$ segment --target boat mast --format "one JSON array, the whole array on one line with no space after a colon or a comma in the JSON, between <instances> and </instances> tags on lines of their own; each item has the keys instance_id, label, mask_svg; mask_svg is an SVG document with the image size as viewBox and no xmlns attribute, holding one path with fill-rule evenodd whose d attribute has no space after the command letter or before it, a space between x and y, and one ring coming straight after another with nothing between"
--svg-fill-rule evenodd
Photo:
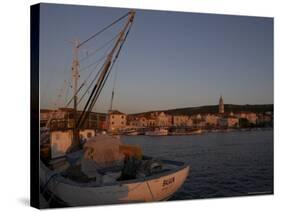
<instances>
[{"instance_id":1,"label":"boat mast","mask_svg":"<svg viewBox=\"0 0 281 212\"><path fill-rule=\"evenodd\" d=\"M86 119L88 118L89 114L98 98L103 87L104 87L105 81L106 81L111 70L118 57L125 40L128 35L129 32L132 25L135 14L135 10L131 10L126 16L128 16L128 19L125 25L119 34L119 36L112 49L108 55L106 60L102 68L96 83L92 90L92 91L80 116L77 122L77 127L80 128L82 127Z\"/></svg>"},{"instance_id":2,"label":"boat mast","mask_svg":"<svg viewBox=\"0 0 281 212\"><path fill-rule=\"evenodd\" d=\"M78 98L77 93L79 74L79 63L78 56L79 42L77 39L75 42L73 53L74 54L72 67L72 71L73 89L74 104L73 109L74 122L73 131L73 147L78 147L79 145L79 130L77 127L77 106Z\"/></svg>"},{"instance_id":3,"label":"boat mast","mask_svg":"<svg viewBox=\"0 0 281 212\"><path fill-rule=\"evenodd\" d=\"M88 118L89 114L93 107L95 103L108 76L108 71L112 66L112 61L115 51L118 51L114 58L113 63L114 64L119 54L123 44L128 34L130 28L132 24L135 13L135 10L131 10L131 11L127 13L107 26L84 41L80 43L76 39L73 52L74 56L73 57L72 69L73 91L74 109L73 107L74 116L73 137L72 144L68 150L68 152L72 152L79 149L80 144L79 139L79 131L83 126L86 119ZM79 65L78 54L79 48L85 44L89 41L97 36L129 15L128 20L123 29L120 33L118 38L113 48L109 54L103 66L103 69L100 74L96 84L93 89L87 102L83 110L81 115L78 116L77 108L78 100L77 93L79 92L78 88L79 70Z\"/></svg>"}]
</instances>

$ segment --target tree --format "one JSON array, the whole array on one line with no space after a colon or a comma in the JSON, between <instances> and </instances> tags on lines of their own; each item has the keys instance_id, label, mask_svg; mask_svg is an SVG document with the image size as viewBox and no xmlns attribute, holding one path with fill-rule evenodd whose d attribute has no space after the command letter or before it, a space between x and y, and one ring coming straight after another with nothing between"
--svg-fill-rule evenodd
<instances>
[{"instance_id":1,"label":"tree","mask_svg":"<svg viewBox=\"0 0 281 212\"><path fill-rule=\"evenodd\" d=\"M245 118L240 118L239 121L239 126L242 128L249 127L250 125L249 121Z\"/></svg>"}]
</instances>

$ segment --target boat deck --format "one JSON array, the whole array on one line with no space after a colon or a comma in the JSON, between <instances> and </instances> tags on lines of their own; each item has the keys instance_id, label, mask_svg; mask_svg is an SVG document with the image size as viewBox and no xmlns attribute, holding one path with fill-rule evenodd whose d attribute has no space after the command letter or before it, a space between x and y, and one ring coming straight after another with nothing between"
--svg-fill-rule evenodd
<instances>
[{"instance_id":1,"label":"boat deck","mask_svg":"<svg viewBox=\"0 0 281 212\"><path fill-rule=\"evenodd\" d=\"M123 182L129 183L133 183L142 180L147 180L152 179L169 174L176 171L188 167L186 166L188 165L183 162L169 160L163 159L158 159L160 160L162 165L162 169L154 172L152 174L144 176L136 176L135 178L131 179L122 179L121 177L117 177L116 178L116 179L110 182L104 183L98 183L96 178L94 176L93 178L89 177L81 171L81 165L68 166L64 171L60 172L61 177L62 177L69 182L67 183L75 184L79 183L80 184L91 184L91 186L101 186L106 184L110 184L125 183ZM112 177L111 175L115 173L115 175L119 173L120 176L122 172L123 166L120 165L118 166L105 167L97 169L97 173L104 177L107 176ZM143 157L142 161L147 161L152 159L152 157L144 156ZM58 163L63 163L61 162L67 163L67 159L60 158ZM55 169L54 172L55 172L59 171ZM63 165L58 165L61 166Z\"/></svg>"}]
</instances>

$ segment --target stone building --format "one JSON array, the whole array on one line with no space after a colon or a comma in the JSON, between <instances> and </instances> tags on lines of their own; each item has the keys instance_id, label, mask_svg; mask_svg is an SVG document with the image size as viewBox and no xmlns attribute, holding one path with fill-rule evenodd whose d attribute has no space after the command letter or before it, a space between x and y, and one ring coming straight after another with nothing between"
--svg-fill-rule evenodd
<instances>
[{"instance_id":1,"label":"stone building","mask_svg":"<svg viewBox=\"0 0 281 212\"><path fill-rule=\"evenodd\" d=\"M218 123L219 117L216 115L212 114L208 114L203 117L203 118L205 121L207 126L211 126L214 127L218 125Z\"/></svg>"},{"instance_id":2,"label":"stone building","mask_svg":"<svg viewBox=\"0 0 281 212\"><path fill-rule=\"evenodd\" d=\"M156 120L152 118L148 118L147 121L147 125L148 127L152 127L156 126Z\"/></svg>"},{"instance_id":3,"label":"stone building","mask_svg":"<svg viewBox=\"0 0 281 212\"><path fill-rule=\"evenodd\" d=\"M132 117L128 124L132 127L141 128L143 128L149 126L149 122L147 118L144 116L139 116L135 117Z\"/></svg>"},{"instance_id":4,"label":"stone building","mask_svg":"<svg viewBox=\"0 0 281 212\"><path fill-rule=\"evenodd\" d=\"M243 118L248 120L248 122L252 124L256 124L257 122L258 117L256 113L250 112L239 112L241 113L237 113L236 116L241 119Z\"/></svg>"},{"instance_id":5,"label":"stone building","mask_svg":"<svg viewBox=\"0 0 281 212\"><path fill-rule=\"evenodd\" d=\"M126 114L122 113L121 112L116 110L111 110L113 111L109 111L108 116L108 130L111 131L116 131L127 128L126 127L126 122L127 124L126 118Z\"/></svg>"},{"instance_id":6,"label":"stone building","mask_svg":"<svg viewBox=\"0 0 281 212\"><path fill-rule=\"evenodd\" d=\"M218 123L220 127L225 128L235 128L239 126L239 119L237 117L231 116L223 116L225 117L220 117L222 118L218 119Z\"/></svg>"},{"instance_id":7,"label":"stone building","mask_svg":"<svg viewBox=\"0 0 281 212\"><path fill-rule=\"evenodd\" d=\"M176 127L191 127L193 123L192 119L189 116L185 115L174 115L173 118L173 123L172 125Z\"/></svg>"},{"instance_id":8,"label":"stone building","mask_svg":"<svg viewBox=\"0 0 281 212\"><path fill-rule=\"evenodd\" d=\"M161 112L157 114L156 117L155 122L156 126L161 127L168 127L172 125L172 116L168 115L167 115L163 112Z\"/></svg>"},{"instance_id":9,"label":"stone building","mask_svg":"<svg viewBox=\"0 0 281 212\"><path fill-rule=\"evenodd\" d=\"M202 115L200 114L196 114L194 115L193 115L190 117L192 121L192 127L201 128L205 127L206 126L206 122Z\"/></svg>"}]
</instances>

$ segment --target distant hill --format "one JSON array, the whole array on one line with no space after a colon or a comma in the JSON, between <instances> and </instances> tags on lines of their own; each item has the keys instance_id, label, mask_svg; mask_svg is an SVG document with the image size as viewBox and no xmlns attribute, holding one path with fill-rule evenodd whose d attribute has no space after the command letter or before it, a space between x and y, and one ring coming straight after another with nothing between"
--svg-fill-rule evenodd
<instances>
[{"instance_id":1,"label":"distant hill","mask_svg":"<svg viewBox=\"0 0 281 212\"><path fill-rule=\"evenodd\" d=\"M190 115L197 114L218 113L218 105L210 105L206 106L192 107L185 108L181 108L165 110L157 111L160 112L165 112L166 114L173 115ZM225 112L234 112L232 113L241 112L246 112L263 113L269 111L273 112L273 104L255 105L241 105L225 104L224 107ZM158 112L156 111L149 111L147 112L135 114L129 114L132 115L143 115L145 116L152 112Z\"/></svg>"}]
</instances>

